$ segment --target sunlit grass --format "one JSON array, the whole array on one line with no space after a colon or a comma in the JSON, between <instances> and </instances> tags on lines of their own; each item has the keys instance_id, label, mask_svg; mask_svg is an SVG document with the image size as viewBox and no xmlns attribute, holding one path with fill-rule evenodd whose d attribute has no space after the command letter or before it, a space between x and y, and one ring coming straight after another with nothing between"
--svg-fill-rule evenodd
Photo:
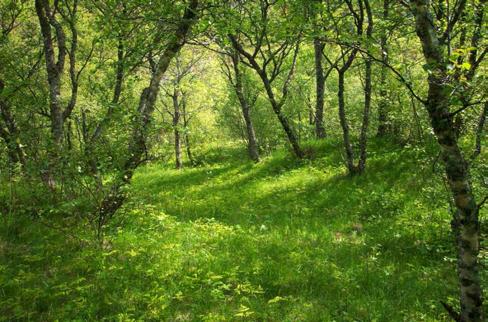
<instances>
[{"instance_id":1,"label":"sunlit grass","mask_svg":"<svg viewBox=\"0 0 488 322\"><path fill-rule=\"evenodd\" d=\"M432 174L427 153L417 148L380 147L381 141L370 156L367 174L356 178L347 177L341 162L340 145L329 143L309 143L314 152L312 160L297 161L284 151L278 151L258 164L246 161L244 150L231 147L220 152L210 151L205 166L178 171L155 163L139 170L131 187L129 201L109 225L102 251L88 242L66 239L61 233L33 224L2 252L0 291L3 320L80 320L227 321L231 320L266 321L445 321L447 317L440 304L441 299L455 305L457 293L454 254L449 228L449 216L440 180ZM486 270L482 280L486 287Z\"/></svg>"}]
</instances>

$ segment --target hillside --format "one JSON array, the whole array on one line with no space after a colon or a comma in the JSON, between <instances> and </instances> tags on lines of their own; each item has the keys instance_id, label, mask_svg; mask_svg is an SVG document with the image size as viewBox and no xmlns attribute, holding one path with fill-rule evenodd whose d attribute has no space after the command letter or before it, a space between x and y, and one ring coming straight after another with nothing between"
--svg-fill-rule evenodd
<instances>
[{"instance_id":1,"label":"hillside","mask_svg":"<svg viewBox=\"0 0 488 322\"><path fill-rule=\"evenodd\" d=\"M70 218L58 218L54 228L46 226L42 218L2 228L11 238L2 241L0 249L0 315L3 321L25 320L188 321L448 321L440 300L455 304L456 281L454 252L444 194L440 193L441 177L432 174L432 160L423 149L414 147L400 148L380 141L374 142L367 173L360 177L348 177L342 165L340 143L330 142L307 144L311 160L297 161L285 151L277 151L257 164L245 160L245 151L232 146L210 149L203 155L201 167L178 170L156 163L139 169L131 186L128 202L111 222L101 245L94 243L91 229L70 225ZM488 258L485 252L481 259L482 268L486 268ZM488 281L486 269L482 269L484 287Z\"/></svg>"}]
</instances>

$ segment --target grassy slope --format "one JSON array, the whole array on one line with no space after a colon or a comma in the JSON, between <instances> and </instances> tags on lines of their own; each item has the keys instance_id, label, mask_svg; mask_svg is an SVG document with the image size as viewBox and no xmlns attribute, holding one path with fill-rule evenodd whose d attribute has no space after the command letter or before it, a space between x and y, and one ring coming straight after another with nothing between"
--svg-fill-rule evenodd
<instances>
[{"instance_id":1,"label":"grassy slope","mask_svg":"<svg viewBox=\"0 0 488 322\"><path fill-rule=\"evenodd\" d=\"M455 303L456 289L455 264L449 231L449 217L440 181L432 175L431 164L424 152L415 148L401 149L376 143L371 152L366 176L354 178L345 177L338 145L328 144L314 145L315 156L312 161L297 162L283 152L277 152L256 165L246 161L245 153L237 148L208 153L206 166L179 171L152 165L141 169L133 180L130 201L109 227L103 253L85 241L73 239L40 225L18 228L19 236L12 242L3 242L0 254L0 313L8 320L30 316L33 320L74 319L205 321L249 320L290 321L440 321L448 320L438 300ZM487 274L483 270L483 280L486 288Z\"/></svg>"}]
</instances>

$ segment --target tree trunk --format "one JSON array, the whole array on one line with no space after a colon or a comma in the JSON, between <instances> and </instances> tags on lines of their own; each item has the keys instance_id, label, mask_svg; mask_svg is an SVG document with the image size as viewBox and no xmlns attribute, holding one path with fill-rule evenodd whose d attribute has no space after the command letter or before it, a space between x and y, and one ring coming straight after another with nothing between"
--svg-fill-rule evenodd
<instances>
[{"instance_id":1,"label":"tree trunk","mask_svg":"<svg viewBox=\"0 0 488 322\"><path fill-rule=\"evenodd\" d=\"M284 85L282 89L282 97L280 101L277 100L272 88L271 82L266 71L266 67L260 67L254 56L244 50L244 49L234 36L230 35L228 36L231 41L235 50L236 50L241 54L246 57L252 67L257 73L261 79L271 105L274 112L287 136L289 142L292 146L295 155L299 158L303 158L304 154L300 147L298 139L290 124L288 119L282 110L282 106L284 105L286 97L288 93L288 83L290 80L293 73L298 52L298 44L294 54L292 66Z\"/></svg>"},{"instance_id":2,"label":"tree trunk","mask_svg":"<svg viewBox=\"0 0 488 322\"><path fill-rule=\"evenodd\" d=\"M190 140L189 135L189 121L186 108L186 99L184 95L182 98L182 110L184 131L184 137L187 156L190 164L193 166L196 164L192 153Z\"/></svg>"},{"instance_id":3,"label":"tree trunk","mask_svg":"<svg viewBox=\"0 0 488 322\"><path fill-rule=\"evenodd\" d=\"M65 35L59 22L55 20L54 14L47 0L35 0L36 12L39 20L43 41L43 45L49 88L49 100L51 124L51 130L54 147L54 153L58 155L63 139L63 111L61 105L61 79L63 72L67 51L65 43ZM57 61L56 60L52 34L51 29L51 25L55 28L56 38L58 50Z\"/></svg>"},{"instance_id":4,"label":"tree trunk","mask_svg":"<svg viewBox=\"0 0 488 322\"><path fill-rule=\"evenodd\" d=\"M345 71L340 70L338 74L338 106L340 123L342 128L343 134L343 138L346 155L346 164L350 175L355 175L357 170L354 164L354 155L352 146L350 140L349 125L346 116L345 110L344 89L344 77Z\"/></svg>"},{"instance_id":5,"label":"tree trunk","mask_svg":"<svg viewBox=\"0 0 488 322\"><path fill-rule=\"evenodd\" d=\"M315 118L315 127L316 137L319 139L324 138L326 135L324 126L323 122L324 106L325 77L322 63L322 54L324 48L324 44L317 36L314 40L315 66L316 86L316 95Z\"/></svg>"},{"instance_id":6,"label":"tree trunk","mask_svg":"<svg viewBox=\"0 0 488 322\"><path fill-rule=\"evenodd\" d=\"M483 321L482 302L482 293L478 268L479 241L480 227L478 212L479 208L476 203L469 178L469 171L458 142L449 108L450 95L449 79L444 58L443 47L440 43L430 11L430 1L426 0L413 0L416 25L416 32L421 42L425 59L432 69L428 77L428 97L425 105L430 118L431 124L441 149L441 154L445 167L446 174L456 209L452 222L453 231L457 241L458 271L458 276L460 288L460 304L461 310L459 318L462 321Z\"/></svg>"},{"instance_id":7,"label":"tree trunk","mask_svg":"<svg viewBox=\"0 0 488 322\"><path fill-rule=\"evenodd\" d=\"M235 81L234 88L240 104L245 124L249 158L257 163L260 160L258 146L255 132L254 128L250 114L250 108L248 99L245 95L241 72L239 68L239 56L236 51L232 56L232 60L235 77Z\"/></svg>"},{"instance_id":8,"label":"tree trunk","mask_svg":"<svg viewBox=\"0 0 488 322\"><path fill-rule=\"evenodd\" d=\"M484 106L479 118L475 135L476 139L475 140L475 148L471 159L475 159L481 152L482 142L483 130L485 125L486 119L488 112L488 102L484 102Z\"/></svg>"},{"instance_id":9,"label":"tree trunk","mask_svg":"<svg viewBox=\"0 0 488 322\"><path fill-rule=\"evenodd\" d=\"M196 12L198 5L198 0L191 0L184 13L182 18L178 24L174 34L170 39L166 48L162 53L158 61L156 69L152 74L149 86L143 90L141 94L137 111L138 116L135 121L131 139L129 143L128 153L128 157L122 169L111 188L110 193L105 197L100 206L98 226L100 234L103 226L114 214L122 205L126 196L121 190L122 187L129 184L134 172L142 161L143 156L146 151L146 139L148 126L155 107L155 103L160 89L160 82L170 63L182 47L191 28L198 18Z\"/></svg>"},{"instance_id":10,"label":"tree trunk","mask_svg":"<svg viewBox=\"0 0 488 322\"><path fill-rule=\"evenodd\" d=\"M115 69L115 82L111 101L104 117L97 125L91 136L88 136L88 132L84 130L85 146L85 154L90 172L97 180L101 187L100 175L99 177L97 165L98 155L95 153L95 149L100 138L105 128L109 123L112 117L115 108L119 103L122 92L122 88L124 77L124 64L125 58L124 56L125 52L121 35L118 35L117 57L117 61Z\"/></svg>"},{"instance_id":11,"label":"tree trunk","mask_svg":"<svg viewBox=\"0 0 488 322\"><path fill-rule=\"evenodd\" d=\"M380 87L379 93L378 112L378 122L377 137L383 137L390 133L390 128L388 116L388 106L389 108L387 85L388 87L387 81L388 69L385 65L389 62L386 30L383 30L380 40L381 50L381 55L383 63L381 66L380 75L379 87ZM383 0L383 20L387 21L389 14L389 4L390 0Z\"/></svg>"},{"instance_id":12,"label":"tree trunk","mask_svg":"<svg viewBox=\"0 0 488 322\"><path fill-rule=\"evenodd\" d=\"M359 141L359 145L360 153L357 170L359 174L363 173L365 169L367 157L367 135L369 124L369 119L371 103L372 85L372 62L370 58L366 58L365 65L365 85L364 92L365 98L361 131Z\"/></svg>"},{"instance_id":13,"label":"tree trunk","mask_svg":"<svg viewBox=\"0 0 488 322\"><path fill-rule=\"evenodd\" d=\"M289 123L288 119L283 113L280 106L279 106L275 100L271 101L272 107L280 122L287 136L288 140L292 146L295 155L299 158L303 158L304 154L302 150L301 149L298 139L295 133Z\"/></svg>"},{"instance_id":14,"label":"tree trunk","mask_svg":"<svg viewBox=\"0 0 488 322\"><path fill-rule=\"evenodd\" d=\"M181 152L181 139L179 127L180 117L180 109L178 97L179 94L177 89L176 88L172 96L174 112L173 115L173 123L172 123L174 131L174 138L175 160L175 168L177 169L181 169L182 167Z\"/></svg>"},{"instance_id":15,"label":"tree trunk","mask_svg":"<svg viewBox=\"0 0 488 322\"><path fill-rule=\"evenodd\" d=\"M303 158L304 154L300 147L298 139L295 133L289 123L288 118L284 114L282 110L282 105L277 102L275 97L270 83L266 74L262 71L259 73L262 80L269 99L270 103L275 114L280 122L281 125L287 136L288 140L292 146L295 155L299 158Z\"/></svg>"},{"instance_id":16,"label":"tree trunk","mask_svg":"<svg viewBox=\"0 0 488 322\"><path fill-rule=\"evenodd\" d=\"M5 142L7 147L7 151L10 162L13 164L19 163L23 166L25 166L24 152L19 142L19 132L18 128L11 111L9 104L0 96L0 117L5 125L5 129L1 124L0 127L0 136ZM0 95L1 95L4 88L4 83L0 78Z\"/></svg>"},{"instance_id":17,"label":"tree trunk","mask_svg":"<svg viewBox=\"0 0 488 322\"><path fill-rule=\"evenodd\" d=\"M369 56L365 58L365 80L364 95L365 99L364 104L363 117L359 142L360 154L357 169L358 174L362 174L365 170L367 155L367 138L369 123L369 118L371 105L372 85L372 60ZM364 4L365 6L368 19L368 23L367 27L366 34L368 41L372 41L373 27L373 17L370 5L369 0L364 0Z\"/></svg>"}]
</instances>

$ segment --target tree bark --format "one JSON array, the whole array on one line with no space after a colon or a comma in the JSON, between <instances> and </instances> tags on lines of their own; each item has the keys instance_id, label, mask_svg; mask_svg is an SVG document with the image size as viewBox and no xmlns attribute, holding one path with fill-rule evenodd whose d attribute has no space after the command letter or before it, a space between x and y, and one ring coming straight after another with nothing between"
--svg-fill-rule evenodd
<instances>
[{"instance_id":1,"label":"tree bark","mask_svg":"<svg viewBox=\"0 0 488 322\"><path fill-rule=\"evenodd\" d=\"M372 84L372 60L368 55L365 59L365 78L364 97L365 97L362 123L359 141L360 154L357 168L357 172L360 174L364 172L366 164L367 156L367 137L369 125L369 118L371 106ZM370 5L369 0L364 0L364 3L368 19L368 23L367 27L366 34L368 41L372 41L373 29L373 17Z\"/></svg>"},{"instance_id":2,"label":"tree bark","mask_svg":"<svg viewBox=\"0 0 488 322\"><path fill-rule=\"evenodd\" d=\"M459 146L452 116L449 109L450 93L448 77L442 44L436 33L435 26L430 10L430 0L416 0L412 1L416 24L416 32L421 42L424 56L431 70L428 77L428 96L425 105L428 112L433 130L441 149L441 156L445 166L445 172L456 209L453 215L452 226L455 237L456 235L458 261L457 266L460 289L460 303L461 311L459 317L461 321L473 321L477 322L483 320L482 303L482 293L478 265L480 224L478 216L479 208L476 203L469 178L469 169Z\"/></svg>"},{"instance_id":3,"label":"tree bark","mask_svg":"<svg viewBox=\"0 0 488 322\"><path fill-rule=\"evenodd\" d=\"M115 109L118 106L122 92L122 88L124 77L125 50L123 44L122 37L119 33L118 37L117 54L117 60L115 68L115 82L112 95L112 99L104 116L97 125L92 135L88 135L88 131L84 131L84 138L85 148L84 150L90 172L97 180L101 187L101 183L97 167L98 155L95 151L97 144L105 129L109 124Z\"/></svg>"},{"instance_id":4,"label":"tree bark","mask_svg":"<svg viewBox=\"0 0 488 322\"><path fill-rule=\"evenodd\" d=\"M344 89L344 77L345 71L340 70L338 74L338 96L339 118L341 126L343 133L343 141L346 154L346 165L348 169L349 174L352 175L356 174L357 170L354 164L354 155L353 150L350 139L349 126L346 116L345 110Z\"/></svg>"},{"instance_id":5,"label":"tree bark","mask_svg":"<svg viewBox=\"0 0 488 322\"><path fill-rule=\"evenodd\" d=\"M182 101L182 106L183 124L185 132L184 133L184 137L187 156L190 163L193 167L196 163L191 149L191 146L189 134L189 119L187 114L186 103L186 98L187 97L183 96Z\"/></svg>"},{"instance_id":6,"label":"tree bark","mask_svg":"<svg viewBox=\"0 0 488 322\"><path fill-rule=\"evenodd\" d=\"M175 161L175 169L182 169L181 150L181 138L179 126L180 120L180 110L179 101L178 97L179 97L178 89L175 89L172 96L173 106L174 110L172 123L174 132L174 139Z\"/></svg>"},{"instance_id":7,"label":"tree bark","mask_svg":"<svg viewBox=\"0 0 488 322\"><path fill-rule=\"evenodd\" d=\"M281 111L288 93L288 84L291 78L296 62L298 51L298 43L295 51L292 66L284 85L282 89L282 98L278 101L273 91L270 78L269 78L265 68L260 66L253 55L246 51L233 35L229 35L229 37L235 50L237 51L247 59L250 65L257 73L261 79L273 110L287 136L288 140L291 145L295 155L299 158L303 158L304 154L300 146L297 136L289 123L288 117Z\"/></svg>"},{"instance_id":8,"label":"tree bark","mask_svg":"<svg viewBox=\"0 0 488 322\"><path fill-rule=\"evenodd\" d=\"M0 78L0 117L3 122L6 126L0 125L0 137L4 140L7 147L7 151L10 162L13 164L19 163L23 166L25 166L25 161L24 152L19 142L19 131L17 125L13 116L11 112L11 109L7 101L2 98L1 95L5 86L2 80Z\"/></svg>"},{"instance_id":9,"label":"tree bark","mask_svg":"<svg viewBox=\"0 0 488 322\"><path fill-rule=\"evenodd\" d=\"M380 87L379 93L378 112L378 122L377 137L383 137L390 133L390 128L388 116L388 100L387 81L388 69L387 65L389 62L388 52L387 35L386 36L387 31L383 30L380 40L381 52L381 58L383 62L381 66L380 75L379 87ZM387 22L389 15L389 6L390 0L383 0L383 20Z\"/></svg>"},{"instance_id":10,"label":"tree bark","mask_svg":"<svg viewBox=\"0 0 488 322\"><path fill-rule=\"evenodd\" d=\"M363 173L365 169L366 165L367 155L367 135L369 124L369 118L371 105L372 83L372 62L370 58L366 58L365 65L365 85L364 92L365 98L361 131L359 141L359 145L360 153L357 170L359 174Z\"/></svg>"},{"instance_id":11,"label":"tree bark","mask_svg":"<svg viewBox=\"0 0 488 322\"><path fill-rule=\"evenodd\" d=\"M478 120L478 122L475 135L475 148L472 156L471 159L475 159L481 152L482 142L483 130L485 125L486 119L488 112L488 102L485 102L483 108L483 109Z\"/></svg>"},{"instance_id":12,"label":"tree bark","mask_svg":"<svg viewBox=\"0 0 488 322\"><path fill-rule=\"evenodd\" d=\"M236 52L232 54L232 63L234 71L235 79L234 88L240 104L243 117L245 122L247 142L248 142L248 153L250 158L255 162L259 162L260 159L257 141L255 132L250 113L250 107L248 99L245 95L244 88L242 80L242 75L239 66L239 54Z\"/></svg>"},{"instance_id":13,"label":"tree bark","mask_svg":"<svg viewBox=\"0 0 488 322\"><path fill-rule=\"evenodd\" d=\"M324 138L326 135L324 124L323 125L324 105L325 77L323 68L322 59L324 44L318 36L314 40L315 69L316 83L316 94L315 117L315 134L318 139Z\"/></svg>"},{"instance_id":14,"label":"tree bark","mask_svg":"<svg viewBox=\"0 0 488 322\"><path fill-rule=\"evenodd\" d=\"M51 125L51 130L54 146L58 153L63 140L63 110L61 106L61 80L64 68L67 51L65 42L66 37L62 27L56 19L50 5L48 0L35 0L35 6L40 25L43 41L43 45L49 88L49 98ZM55 52L51 27L52 25L55 30L58 51L57 60L55 57Z\"/></svg>"},{"instance_id":15,"label":"tree bark","mask_svg":"<svg viewBox=\"0 0 488 322\"><path fill-rule=\"evenodd\" d=\"M185 11L181 20L178 24L174 34L170 36L168 44L166 48L162 53L158 61L156 68L152 74L149 85L141 93L135 122L128 150L128 157L121 171L112 186L110 193L105 197L100 206L98 226L100 233L103 226L114 214L122 205L126 197L121 188L130 183L132 177L135 170L143 160L143 156L146 151L146 139L148 127L155 105L156 100L159 93L161 80L167 69L171 61L183 46L192 26L198 18L197 16L198 0L191 0Z\"/></svg>"}]
</instances>

